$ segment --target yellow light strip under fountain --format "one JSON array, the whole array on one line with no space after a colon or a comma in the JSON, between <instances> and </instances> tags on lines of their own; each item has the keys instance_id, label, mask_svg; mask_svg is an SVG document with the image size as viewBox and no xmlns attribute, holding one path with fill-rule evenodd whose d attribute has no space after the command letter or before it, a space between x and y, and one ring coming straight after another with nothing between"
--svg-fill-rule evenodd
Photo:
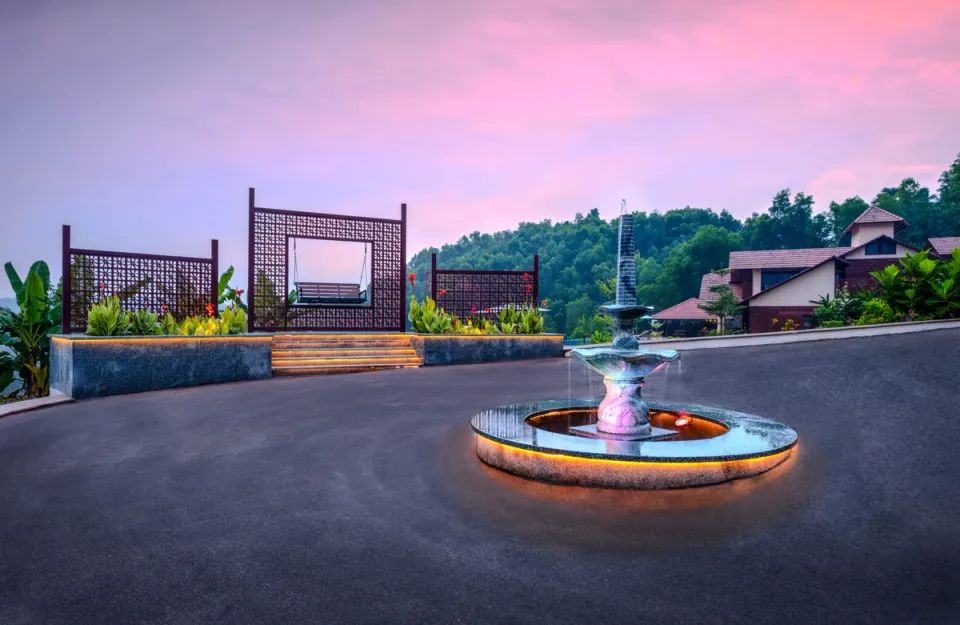
<instances>
[{"instance_id":1,"label":"yellow light strip under fountain","mask_svg":"<svg viewBox=\"0 0 960 625\"><path fill-rule=\"evenodd\" d=\"M760 474L777 466L789 458L792 448L766 456L742 459L707 461L651 462L603 459L542 452L506 445L476 434L478 456L488 465L523 477L561 484L615 488L650 489L678 488L713 484Z\"/></svg>"}]
</instances>

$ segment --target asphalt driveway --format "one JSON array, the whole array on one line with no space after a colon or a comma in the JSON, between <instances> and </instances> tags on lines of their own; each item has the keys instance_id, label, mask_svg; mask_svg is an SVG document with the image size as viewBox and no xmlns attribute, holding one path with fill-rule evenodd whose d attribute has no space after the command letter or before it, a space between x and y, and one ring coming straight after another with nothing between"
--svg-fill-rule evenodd
<instances>
[{"instance_id":1,"label":"asphalt driveway","mask_svg":"<svg viewBox=\"0 0 960 625\"><path fill-rule=\"evenodd\" d=\"M658 623L960 623L960 402L960 331L936 331L922 334L688 353L681 364L651 377L644 392L661 399L714 405L783 420L799 432L801 441L793 461L759 478L706 488L651 494L547 486L507 476L481 465L473 453L467 420L482 409L505 403L601 392L600 381L568 360L430 368L323 377L292 378L84 401L0 419L0 623Z\"/></svg>"}]
</instances>

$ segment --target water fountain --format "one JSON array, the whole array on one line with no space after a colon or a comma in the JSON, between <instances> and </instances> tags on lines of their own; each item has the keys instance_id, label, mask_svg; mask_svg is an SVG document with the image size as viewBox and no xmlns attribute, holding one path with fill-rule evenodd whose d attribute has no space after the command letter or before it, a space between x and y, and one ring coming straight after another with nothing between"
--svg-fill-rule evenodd
<instances>
[{"instance_id":1,"label":"water fountain","mask_svg":"<svg viewBox=\"0 0 960 625\"><path fill-rule=\"evenodd\" d=\"M640 396L645 376L666 364L679 358L680 354L674 350L658 351L640 350L638 341L634 333L634 323L637 318L652 312L652 308L638 305L636 297L636 272L634 252L633 214L625 212L626 202L622 201L619 230L617 286L615 304L600 306L600 312L613 320L612 345L573 349L573 355L589 367L602 374L606 391L605 397L598 407L598 416L596 424L578 427L580 433L621 440L642 440L675 435L675 431L651 427L649 420L649 408Z\"/></svg>"},{"instance_id":2,"label":"water fountain","mask_svg":"<svg viewBox=\"0 0 960 625\"><path fill-rule=\"evenodd\" d=\"M642 350L634 332L634 321L653 309L637 304L632 214L625 212L625 201L621 204L616 302L600 307L600 312L612 319L612 344L572 349L572 356L602 375L606 391L604 399L569 399L503 406L478 414L470 421L476 437L478 457L489 465L523 477L564 484L622 488L658 489L705 485L756 475L785 462L798 440L796 432L786 425L758 416L705 406L645 402L640 395L646 376L681 357L675 350Z\"/></svg>"}]
</instances>

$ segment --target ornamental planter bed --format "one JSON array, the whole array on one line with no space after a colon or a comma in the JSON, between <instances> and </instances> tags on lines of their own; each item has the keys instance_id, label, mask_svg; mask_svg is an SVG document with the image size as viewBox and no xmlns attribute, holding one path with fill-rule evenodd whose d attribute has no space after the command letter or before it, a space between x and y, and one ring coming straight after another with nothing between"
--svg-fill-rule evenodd
<instances>
[{"instance_id":1,"label":"ornamental planter bed","mask_svg":"<svg viewBox=\"0 0 960 625\"><path fill-rule=\"evenodd\" d=\"M76 399L267 378L271 377L271 358L272 334L244 334L215 336L157 336L95 337L79 335L56 335L51 339L51 387Z\"/></svg>"},{"instance_id":2,"label":"ornamental planter bed","mask_svg":"<svg viewBox=\"0 0 960 625\"><path fill-rule=\"evenodd\" d=\"M441 365L484 363L513 360L551 358L560 358L564 355L562 334L508 335L449 335L414 334L412 338L412 343L425 366Z\"/></svg>"}]
</instances>

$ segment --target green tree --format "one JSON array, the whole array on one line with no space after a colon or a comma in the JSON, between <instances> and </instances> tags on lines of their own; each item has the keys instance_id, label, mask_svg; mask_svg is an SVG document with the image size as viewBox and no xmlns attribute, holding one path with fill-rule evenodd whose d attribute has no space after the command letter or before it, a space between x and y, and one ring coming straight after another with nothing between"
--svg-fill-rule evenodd
<instances>
[{"instance_id":1,"label":"green tree","mask_svg":"<svg viewBox=\"0 0 960 625\"><path fill-rule=\"evenodd\" d=\"M743 308L739 303L739 299L734 293L732 288L727 284L720 284L709 287L711 292L716 294L717 298L708 302L702 302L698 304L698 308L708 313L717 317L719 321L718 328L720 334L725 333L726 327L726 319L739 315Z\"/></svg>"},{"instance_id":2,"label":"green tree","mask_svg":"<svg viewBox=\"0 0 960 625\"><path fill-rule=\"evenodd\" d=\"M931 195L929 189L922 187L914 178L904 178L898 187L884 188L874 199L873 204L878 207L904 218L910 223L910 227L897 234L897 238L917 247L922 247L929 236L933 236L940 231L938 227L939 217L935 200Z\"/></svg>"},{"instance_id":3,"label":"green tree","mask_svg":"<svg viewBox=\"0 0 960 625\"><path fill-rule=\"evenodd\" d=\"M707 225L700 228L692 239L673 248L663 265L662 270L656 281L656 299L654 303L657 309L663 309L697 293L703 275L710 272L713 267L723 266L727 264L730 252L739 249L740 235L721 228Z\"/></svg>"},{"instance_id":4,"label":"green tree","mask_svg":"<svg viewBox=\"0 0 960 625\"><path fill-rule=\"evenodd\" d=\"M746 249L789 249L815 247L826 245L833 228L828 215L813 215L814 197L798 191L791 202L789 189L783 189L774 196L770 207L765 214L754 214L746 220L740 233Z\"/></svg>"},{"instance_id":5,"label":"green tree","mask_svg":"<svg viewBox=\"0 0 960 625\"><path fill-rule=\"evenodd\" d=\"M588 295L585 294L575 300L566 304L566 319L565 334L573 338L582 338L589 337L595 330L600 328L600 324L596 323L595 318L597 315L598 304Z\"/></svg>"},{"instance_id":6,"label":"green tree","mask_svg":"<svg viewBox=\"0 0 960 625\"><path fill-rule=\"evenodd\" d=\"M960 236L960 153L957 158L942 174L939 179L938 198L938 219L926 236Z\"/></svg>"},{"instance_id":7,"label":"green tree","mask_svg":"<svg viewBox=\"0 0 960 625\"><path fill-rule=\"evenodd\" d=\"M861 214L869 208L869 204L859 196L855 196L847 199L840 203L832 201L829 206L829 213L831 217L833 229L833 237L839 244L841 237L841 233Z\"/></svg>"}]
</instances>

